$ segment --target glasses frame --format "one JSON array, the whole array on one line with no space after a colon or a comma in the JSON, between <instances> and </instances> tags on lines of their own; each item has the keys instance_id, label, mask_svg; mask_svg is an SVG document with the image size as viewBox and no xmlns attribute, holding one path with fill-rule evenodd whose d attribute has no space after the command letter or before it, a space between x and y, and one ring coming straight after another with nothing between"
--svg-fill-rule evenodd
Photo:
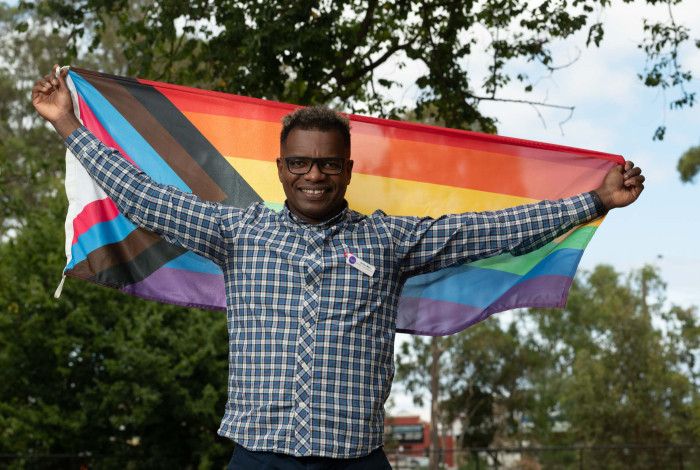
<instances>
[{"instance_id":1,"label":"glasses frame","mask_svg":"<svg viewBox=\"0 0 700 470\"><path fill-rule=\"evenodd\" d=\"M287 157L278 157L285 161L286 168L291 174L298 175L306 175L311 171L314 165L316 165L320 172L325 175L334 176L342 174L346 167L346 163L349 159L342 157L330 157L318 158L299 156L291 156ZM290 160L303 160L310 164L307 170L303 172L299 172L290 168ZM338 172L327 172L321 167L320 163L326 161L340 162L340 168Z\"/></svg>"}]
</instances>

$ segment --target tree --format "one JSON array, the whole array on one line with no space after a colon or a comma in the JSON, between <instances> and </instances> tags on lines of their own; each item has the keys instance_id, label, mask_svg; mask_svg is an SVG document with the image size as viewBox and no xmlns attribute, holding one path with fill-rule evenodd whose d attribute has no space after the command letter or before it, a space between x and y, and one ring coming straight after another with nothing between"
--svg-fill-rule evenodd
<instances>
[{"instance_id":1,"label":"tree","mask_svg":"<svg viewBox=\"0 0 700 470\"><path fill-rule=\"evenodd\" d=\"M59 178L62 172L61 144L43 125L39 125L38 118L33 114L28 98L28 85L38 76L39 70L46 70L49 65L45 55L60 55L61 45L67 38L54 35L43 37L27 34L26 40L18 41L14 21L16 12L0 3L0 44L3 59L0 63L0 240L9 232L20 229L27 220L26 216L32 208L37 206L39 199L47 193L57 191Z\"/></svg>"},{"instance_id":2,"label":"tree","mask_svg":"<svg viewBox=\"0 0 700 470\"><path fill-rule=\"evenodd\" d=\"M413 398L417 405L423 405L426 394L430 397L433 432L437 435L437 423L448 429L458 421L462 430L458 443L464 447L487 447L496 441L517 434L520 426L520 417L527 408L529 390L523 385L529 370L539 364L539 357L530 350L530 345L526 343L519 333L521 327L517 321L503 328L497 320L489 320L449 337L429 340L419 337L414 337L402 344L397 357L397 372L396 379ZM440 450L432 446L431 457L437 456ZM431 468L437 468L437 459L431 458ZM426 374L425 370L431 370L431 375ZM432 437L431 445L437 440Z\"/></svg>"},{"instance_id":3,"label":"tree","mask_svg":"<svg viewBox=\"0 0 700 470\"><path fill-rule=\"evenodd\" d=\"M64 198L45 197L17 236L0 245L0 367L0 454L22 454L29 460L14 462L20 466L62 468L61 461L31 459L36 454L83 454L101 468L178 468L195 465L200 468L223 467L230 456L231 443L215 435L225 401L227 363L226 318L219 312L196 311L139 300L105 288L87 288L81 281L66 282L64 295L57 302L51 295L62 270L62 221L66 208Z\"/></svg>"},{"instance_id":4,"label":"tree","mask_svg":"<svg viewBox=\"0 0 700 470\"><path fill-rule=\"evenodd\" d=\"M677 165L677 169L683 182L693 182L695 177L700 170L700 146L695 146L688 149L680 158Z\"/></svg>"},{"instance_id":5,"label":"tree","mask_svg":"<svg viewBox=\"0 0 700 470\"><path fill-rule=\"evenodd\" d=\"M67 461L40 457L45 454L76 454L102 468L178 467L221 468L229 458L232 443L215 435L225 402L227 365L226 320L222 313L195 311L143 301L103 288L89 288L81 282L68 280L61 300L51 297L64 264L63 231L66 203L62 190L64 146L30 109L28 90L39 75L64 56L66 38L60 30L52 33L36 27L17 33L17 21L34 22L32 14L19 15L17 10L1 4L0 9L2 56L0 63L0 260L0 453L21 454L21 459L1 462L16 468L65 468ZM119 54L103 45L102 53L91 55L92 64L111 64Z\"/></svg>"},{"instance_id":6,"label":"tree","mask_svg":"<svg viewBox=\"0 0 700 470\"><path fill-rule=\"evenodd\" d=\"M698 406L700 398L698 391L699 327L695 310L665 305L665 285L656 270L649 266L630 274L625 281L610 266L600 266L588 275L580 276L572 289L567 307L563 310L534 310L532 314L538 325L532 337L549 357L550 367L539 370L531 379L539 404L533 409L535 428L532 434L558 443L595 445L628 444L656 445L685 444L698 441ZM625 468L660 468L668 465L668 456L662 448L625 456ZM595 464L603 468L617 468L621 459L615 453L595 456Z\"/></svg>"},{"instance_id":7,"label":"tree","mask_svg":"<svg viewBox=\"0 0 700 470\"><path fill-rule=\"evenodd\" d=\"M516 318L508 324L490 319L453 336L441 339L439 408L441 423L459 422L463 431L459 443L464 447L483 447L528 443L532 445L681 445L696 442L700 437L700 327L696 309L668 305L665 298L665 285L657 270L648 266L625 277L603 264L590 273L581 273L574 282L566 309L533 309L518 312ZM430 391L430 378L425 374L432 362L430 343L417 337L402 345L397 358L397 379L419 404ZM663 448L637 451L625 458L616 453L596 454L587 461L586 467L615 468L624 462L625 468L663 468L676 457ZM542 463L554 466L565 465L565 456L551 454L541 456Z\"/></svg>"},{"instance_id":8,"label":"tree","mask_svg":"<svg viewBox=\"0 0 700 470\"><path fill-rule=\"evenodd\" d=\"M605 33L597 14L611 4L610 0L544 1L533 4L520 0L489 0L482 2L455 0L368 0L353 2L287 1L167 2L163 1L117 2L110 0L82 0L68 4L49 1L25 1L20 3L60 31L67 31L69 57L78 60L87 41L90 51L99 51L109 36L121 39L128 74L305 105L332 103L346 110L394 118L413 111L419 120L434 119L453 127L496 132L496 118L482 114L478 108L484 101L514 101L539 107L548 106L573 111L573 106L503 96L501 89L515 79L527 93L536 85L526 74L511 70L510 65L519 59L539 64L543 73L552 73L564 66L553 54L551 45L580 31L587 31L586 45L600 45ZM647 86L679 91L670 105L675 108L694 105L694 94L683 88L693 75L680 64L679 47L690 40L688 28L674 19L671 8L683 0L637 0L641 3L668 5L667 21L642 23L645 37L640 46L649 61L639 76ZM422 90L413 110L395 104L385 97L387 90L398 85L381 66L392 63L401 68L410 61L425 70L415 83ZM490 56L483 81L477 81L467 60L475 50L486 50ZM655 137L663 138L665 128L660 125ZM627 4L636 0L619 0Z\"/></svg>"}]
</instances>

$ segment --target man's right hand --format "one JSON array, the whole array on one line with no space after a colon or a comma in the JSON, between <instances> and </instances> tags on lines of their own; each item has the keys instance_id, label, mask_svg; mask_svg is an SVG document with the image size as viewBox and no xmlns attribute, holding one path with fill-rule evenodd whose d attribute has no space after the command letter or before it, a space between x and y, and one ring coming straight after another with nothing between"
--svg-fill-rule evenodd
<instances>
[{"instance_id":1,"label":"man's right hand","mask_svg":"<svg viewBox=\"0 0 700 470\"><path fill-rule=\"evenodd\" d=\"M65 81L67 70L60 71L57 77L58 65L54 65L50 74L41 79L36 82L32 90L32 103L39 114L53 125L57 132L65 138L69 135L77 128L81 126L81 124L74 114L72 100L71 96Z\"/></svg>"}]
</instances>

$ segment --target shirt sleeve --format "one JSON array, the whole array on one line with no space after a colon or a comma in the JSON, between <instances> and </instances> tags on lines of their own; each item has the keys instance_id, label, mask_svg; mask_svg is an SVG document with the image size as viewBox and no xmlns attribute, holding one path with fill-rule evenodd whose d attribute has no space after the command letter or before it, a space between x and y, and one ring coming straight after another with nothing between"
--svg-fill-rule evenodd
<instances>
[{"instance_id":1,"label":"shirt sleeve","mask_svg":"<svg viewBox=\"0 0 700 470\"><path fill-rule=\"evenodd\" d=\"M402 275L413 275L437 270L459 263L463 263L494 256L507 252L515 256L524 254L539 248L578 225L594 219L602 214L591 192L569 198L524 205L497 211L479 212L448 215L437 218L425 218L397 217L392 219L390 225Z\"/></svg>"},{"instance_id":2,"label":"shirt sleeve","mask_svg":"<svg viewBox=\"0 0 700 470\"><path fill-rule=\"evenodd\" d=\"M158 184L147 175L129 162L116 150L107 147L89 131L82 126L65 139L67 147L78 159L97 183L115 203L122 214L135 224L160 235L169 242L181 246L220 264L225 260L227 232L232 230L241 217L242 210L203 200L193 194L184 192L172 186Z\"/></svg>"}]
</instances>

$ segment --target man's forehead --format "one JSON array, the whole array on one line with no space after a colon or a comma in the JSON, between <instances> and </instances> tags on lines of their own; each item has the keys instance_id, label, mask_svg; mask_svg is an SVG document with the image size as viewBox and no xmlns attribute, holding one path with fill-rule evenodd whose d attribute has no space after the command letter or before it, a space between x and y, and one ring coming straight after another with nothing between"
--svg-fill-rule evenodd
<instances>
[{"instance_id":1,"label":"man's forehead","mask_svg":"<svg viewBox=\"0 0 700 470\"><path fill-rule=\"evenodd\" d=\"M289 134L281 149L283 155L318 156L350 156L344 141L343 137L339 131L334 129L327 130L313 129L306 129L294 128Z\"/></svg>"}]
</instances>

